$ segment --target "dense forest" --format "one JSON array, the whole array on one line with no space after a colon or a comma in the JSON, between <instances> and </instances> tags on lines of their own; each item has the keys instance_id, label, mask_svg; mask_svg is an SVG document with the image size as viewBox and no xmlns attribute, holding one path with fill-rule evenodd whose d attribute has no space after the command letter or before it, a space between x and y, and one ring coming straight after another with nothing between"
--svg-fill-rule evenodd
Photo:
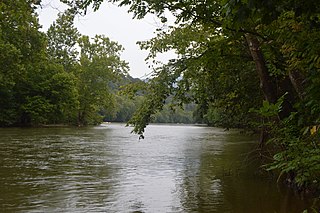
<instances>
[{"instance_id":1,"label":"dense forest","mask_svg":"<svg viewBox=\"0 0 320 213\"><path fill-rule=\"evenodd\" d=\"M0 43L1 53L0 60L1 64L0 109L0 126L21 126L49 124L65 124L84 125L101 122L102 115L96 112L103 111L112 112L115 108L115 99L110 86L112 82L120 81L126 78L128 69L127 63L120 59L120 54L123 49L119 44L102 35L97 35L93 38L80 34L73 24L75 13L71 9L59 14L58 18L50 27L46 33L40 32L36 11L37 6L30 1L1 1L1 32Z\"/></svg>"},{"instance_id":2,"label":"dense forest","mask_svg":"<svg viewBox=\"0 0 320 213\"><path fill-rule=\"evenodd\" d=\"M279 171L279 180L283 179L299 190L316 191L320 188L320 144L319 140L320 110L320 6L316 1L288 0L266 1L244 0L198 0L172 0L168 1L156 0L106 0L129 8L136 18L142 18L149 13L156 14L164 24L167 20L166 12L170 11L176 18L175 24L167 28L158 29L156 37L148 41L139 42L141 48L149 51L148 60L154 60L159 53L175 50L178 57L160 66L153 66L153 76L147 81L133 81L128 74L128 64L120 58L122 46L102 35L91 38L80 34L72 23L76 14L85 14L89 6L98 9L103 0L60 0L70 5L70 9L62 13L46 33L40 32L35 10L42 1L5 0L0 2L0 61L1 65L0 80L0 126L64 123L79 125L99 123L102 119L123 121L129 119L137 134L143 135L145 127L158 116L172 118L168 113L172 107L182 116L173 122L202 122L227 128L235 127L261 131L260 147L271 159L266 169ZM183 106L189 111L182 111Z\"/></svg>"}]
</instances>

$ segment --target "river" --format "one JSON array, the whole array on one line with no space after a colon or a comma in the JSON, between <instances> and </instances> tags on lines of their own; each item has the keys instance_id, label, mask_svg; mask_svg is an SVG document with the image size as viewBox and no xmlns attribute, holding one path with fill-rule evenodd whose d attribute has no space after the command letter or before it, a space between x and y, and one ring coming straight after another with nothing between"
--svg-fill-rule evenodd
<instances>
[{"instance_id":1,"label":"river","mask_svg":"<svg viewBox=\"0 0 320 213\"><path fill-rule=\"evenodd\" d=\"M105 126L82 128L16 128L0 129L0 212L105 212L116 213L121 212L149 213L184 212L201 213L214 212L221 213L225 212L244 213L297 213L311 205L311 200L303 199L268 177L261 177L256 159L249 154L257 144L257 137L240 134L237 130L227 131L222 129L200 126L180 125L151 125L147 128L144 140L139 140L137 135L130 134L131 128L121 124L109 124Z\"/></svg>"}]
</instances>

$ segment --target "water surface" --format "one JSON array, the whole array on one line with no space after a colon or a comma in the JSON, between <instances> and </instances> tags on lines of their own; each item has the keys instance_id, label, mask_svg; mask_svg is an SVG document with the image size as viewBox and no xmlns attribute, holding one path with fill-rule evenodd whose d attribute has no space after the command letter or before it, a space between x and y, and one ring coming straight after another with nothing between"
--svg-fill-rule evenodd
<instances>
[{"instance_id":1,"label":"water surface","mask_svg":"<svg viewBox=\"0 0 320 213\"><path fill-rule=\"evenodd\" d=\"M249 153L256 145L257 138L239 134L238 131L225 131L217 128L194 126L151 125L146 129L146 140L138 140L138 136L130 134L131 128L127 128L122 124L110 124L103 127L78 128L0 129L0 212L146 212L180 212L205 213L209 212L262 213L290 213L301 212L310 205L310 201L301 199L296 195L268 178L261 178L257 165L257 159L250 157Z\"/></svg>"}]
</instances>

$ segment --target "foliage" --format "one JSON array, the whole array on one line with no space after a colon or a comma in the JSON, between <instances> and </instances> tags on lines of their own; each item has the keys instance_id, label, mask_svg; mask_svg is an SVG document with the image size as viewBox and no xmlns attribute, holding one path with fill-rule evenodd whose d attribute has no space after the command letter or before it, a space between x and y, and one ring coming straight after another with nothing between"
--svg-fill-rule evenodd
<instances>
[{"instance_id":1,"label":"foliage","mask_svg":"<svg viewBox=\"0 0 320 213\"><path fill-rule=\"evenodd\" d=\"M25 124L31 121L31 116L41 112L48 113L52 111L52 108L47 97L40 97L35 94L39 92L45 92L48 87L42 89L39 83L44 84L41 86L46 86L44 82L48 80L52 77L53 73L49 73L45 75L46 71L45 40L45 35L39 31L39 26L34 10L35 4L27 1L18 0L16 1L1 1L0 4L1 15L0 20L0 60L1 67L0 74L1 83L0 88L0 100L1 105L0 110L0 125L3 126L21 123ZM40 120L44 119L39 117Z\"/></svg>"},{"instance_id":2,"label":"foliage","mask_svg":"<svg viewBox=\"0 0 320 213\"><path fill-rule=\"evenodd\" d=\"M193 111L195 108L196 107L192 104L187 105L181 108L182 107L173 107L169 104L165 104L162 110L154 115L154 122L157 123L163 123L186 124L190 124L195 123L193 116Z\"/></svg>"},{"instance_id":3,"label":"foliage","mask_svg":"<svg viewBox=\"0 0 320 213\"><path fill-rule=\"evenodd\" d=\"M302 134L299 134L299 129L296 125L296 115L291 116L287 119L279 126L272 132L274 136L269 142L276 146L278 151L273 157L275 161L268 166L268 170L277 170L281 171L279 178L284 174L288 174L287 180L292 184L297 184L298 187L302 189L306 187L320 188L319 178L320 172L320 160L319 137L319 131L306 131Z\"/></svg>"},{"instance_id":4,"label":"foliage","mask_svg":"<svg viewBox=\"0 0 320 213\"><path fill-rule=\"evenodd\" d=\"M184 103L194 102L198 104L197 117L204 117L206 121L212 124L218 124L218 122L213 120L212 112L219 108L223 118L219 124L225 127L249 127L251 122L252 117L248 112L250 108L258 106L261 99L261 95L259 91L258 80L254 81L254 68L249 56L248 57L241 41L233 41L220 35L220 33L208 28L204 29L199 26L185 24L177 28L172 28L170 32L159 32L158 37L149 41L140 43L142 48L150 49L150 53L149 58L152 59L156 57L157 52L163 52L173 48L180 57L178 59L172 60L166 65L156 69L161 70L161 75L157 75L157 70L152 81L161 82L170 81L165 84L167 88L167 94L173 94L173 99L176 104L181 106ZM161 106L164 99L160 97L158 100L158 105L153 103L150 107ZM159 95L163 97L163 93L155 93L149 99L154 99ZM236 62L237 66L233 66Z\"/></svg>"},{"instance_id":5,"label":"foliage","mask_svg":"<svg viewBox=\"0 0 320 213\"><path fill-rule=\"evenodd\" d=\"M91 39L87 36L81 36L73 24L75 14L74 10L70 9L64 13L60 14L56 22L49 28L48 33L49 42L48 51L52 59L63 66L66 73L70 73L75 76L76 83L77 99L76 112L71 120L79 125L95 124L101 122L103 118L98 112L103 111L113 111L115 103L113 95L110 91L109 86L111 82L115 82L122 75L127 75L128 64L120 59L120 53L123 49L121 45L104 36L98 35Z\"/></svg>"},{"instance_id":6,"label":"foliage","mask_svg":"<svg viewBox=\"0 0 320 213\"><path fill-rule=\"evenodd\" d=\"M263 102L263 106L258 110L252 110L262 116L264 121L263 127L268 129L270 134L268 143L273 147L274 156L273 157L274 161L266 166L267 170L279 170L280 174L278 180L284 175L287 174L286 181L294 186L302 190L306 187L319 188L320 186L318 178L320 173L319 159L320 161L319 137L318 126L305 127L305 124L297 121L301 119L302 114L298 111L293 113L287 118L278 122L277 117L278 113L282 110L281 106L284 100L284 95L275 104L271 104L265 101Z\"/></svg>"},{"instance_id":7,"label":"foliage","mask_svg":"<svg viewBox=\"0 0 320 213\"><path fill-rule=\"evenodd\" d=\"M49 59L54 61L64 67L65 71L70 72L74 69L77 63L79 54L78 51L77 41L81 35L78 31L74 26L73 22L76 14L73 10L69 9L63 13L59 13L57 19L49 28L47 32L48 42L48 49Z\"/></svg>"},{"instance_id":8,"label":"foliage","mask_svg":"<svg viewBox=\"0 0 320 213\"><path fill-rule=\"evenodd\" d=\"M120 91L115 96L115 106L114 110L110 111L101 110L101 113L104 117L104 121L115 122L128 122L134 114L137 109L141 106L145 99L142 88L143 81L139 80L131 81L134 79L128 79L128 82L121 86ZM184 124L192 123L196 123L193 114L195 108L195 104L189 104L182 108L173 106L171 97L166 99L166 100L162 110L157 112L153 117L152 122L157 123L186 123ZM136 91L139 95L133 96L128 92L133 92L133 86L135 89L139 88L142 90ZM115 88L116 93L120 88ZM136 85L139 84L140 86Z\"/></svg>"},{"instance_id":9,"label":"foliage","mask_svg":"<svg viewBox=\"0 0 320 213\"><path fill-rule=\"evenodd\" d=\"M141 103L142 101L142 97L138 97L134 99L130 99L126 96L122 95L116 95L115 98L115 109L114 111L110 113L110 111L102 113L104 114L104 119L105 121L118 122L126 122L130 120L135 111Z\"/></svg>"},{"instance_id":10,"label":"foliage","mask_svg":"<svg viewBox=\"0 0 320 213\"><path fill-rule=\"evenodd\" d=\"M1 67L0 74L0 126L58 124L65 123L83 125L101 122L102 118L98 112L102 110L112 110L114 106L113 94L109 90L109 85L123 75L127 75L128 68L126 63L120 59L120 53L123 49L120 45L103 36L97 36L92 40L85 36L81 36L73 24L76 13L71 9L59 14L58 19L51 26L46 34L39 31L40 27L35 10L40 2L16 0L18 1L0 1L0 63Z\"/></svg>"},{"instance_id":11,"label":"foliage","mask_svg":"<svg viewBox=\"0 0 320 213\"><path fill-rule=\"evenodd\" d=\"M96 112L102 109L107 110L112 110L114 107L114 102L112 94L109 91L108 83L115 80L116 76L121 74L126 73L127 65L126 63L120 60L119 53L123 48L115 42L112 42L107 38L103 36L96 36L91 44L88 36L84 36L79 40L80 48L81 46L80 66L77 73L78 81L79 101L78 122L81 124L88 124L89 120L95 123L99 123L102 119L94 116L97 116Z\"/></svg>"},{"instance_id":12,"label":"foliage","mask_svg":"<svg viewBox=\"0 0 320 213\"><path fill-rule=\"evenodd\" d=\"M166 99L168 98L168 94L170 93L171 87L175 82L175 78L167 74L172 66L167 66L167 70L159 70L158 77L150 80L147 85L146 90L146 94L144 94L145 97L142 103L138 109L134 114L128 123L130 125L134 125L133 131L143 137L144 129L153 119L151 116L158 112L162 109L165 104Z\"/></svg>"}]
</instances>

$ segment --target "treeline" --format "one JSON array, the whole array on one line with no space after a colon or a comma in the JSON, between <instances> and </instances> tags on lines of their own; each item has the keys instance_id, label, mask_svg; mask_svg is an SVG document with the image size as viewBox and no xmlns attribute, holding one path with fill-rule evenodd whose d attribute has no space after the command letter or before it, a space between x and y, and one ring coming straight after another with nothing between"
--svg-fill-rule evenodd
<instances>
[{"instance_id":1,"label":"treeline","mask_svg":"<svg viewBox=\"0 0 320 213\"><path fill-rule=\"evenodd\" d=\"M169 98L161 111L158 111L153 117L151 122L156 123L169 123L182 124L203 123L203 119L196 119L196 104L189 104L182 107L172 106L171 103L172 100ZM115 95L115 110L107 112L105 111L99 112L103 116L103 120L109 122L128 122L144 101L145 96L139 95L134 98L130 98L126 95Z\"/></svg>"},{"instance_id":2,"label":"treeline","mask_svg":"<svg viewBox=\"0 0 320 213\"><path fill-rule=\"evenodd\" d=\"M38 6L30 1L19 0L15 1L0 1L1 12L0 16L0 77L1 81L0 90L0 126L54 124L64 124L85 125L100 122L102 118L97 111L112 111L115 107L115 98L110 89L110 82L120 81L127 75L128 67L127 63L120 59L120 54L123 49L119 44L102 35L98 35L93 38L80 34L73 24L75 13L71 9L59 14L58 18L50 27L46 33L40 33L38 19L35 10Z\"/></svg>"}]
</instances>

